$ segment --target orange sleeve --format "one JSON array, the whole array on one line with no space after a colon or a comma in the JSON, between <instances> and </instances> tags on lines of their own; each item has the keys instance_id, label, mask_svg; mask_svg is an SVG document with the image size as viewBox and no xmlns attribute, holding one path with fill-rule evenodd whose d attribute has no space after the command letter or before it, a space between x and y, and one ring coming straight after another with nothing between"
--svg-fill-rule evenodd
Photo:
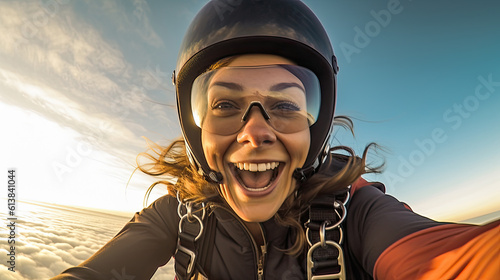
<instances>
[{"instance_id":1,"label":"orange sleeve","mask_svg":"<svg viewBox=\"0 0 500 280\"><path fill-rule=\"evenodd\" d=\"M422 230L403 238L390 246L378 258L374 268L374 279L463 279L482 279L486 280L500 279L500 219L482 226L462 224L446 224Z\"/></svg>"}]
</instances>

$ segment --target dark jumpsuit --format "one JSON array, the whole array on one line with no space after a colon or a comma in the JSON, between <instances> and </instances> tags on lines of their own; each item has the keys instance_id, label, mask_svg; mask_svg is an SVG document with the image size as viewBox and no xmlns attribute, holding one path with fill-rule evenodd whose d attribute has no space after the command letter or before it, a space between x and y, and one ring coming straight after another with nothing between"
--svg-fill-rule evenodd
<instances>
[{"instance_id":1,"label":"dark jumpsuit","mask_svg":"<svg viewBox=\"0 0 500 280\"><path fill-rule=\"evenodd\" d=\"M500 279L500 220L481 226L468 224L440 223L414 213L407 205L384 193L384 186L379 183L369 183L361 178L351 187L351 199L347 206L347 218L343 226L345 235L344 254L346 258L347 279ZM119 233L90 258L78 266L70 268L51 279L116 279L117 273L128 279L150 279L158 268L166 264L175 253L180 219L177 213L177 198L167 195L160 198L132 218ZM208 245L209 266L201 268L209 279L257 279L259 255L256 244L241 220L230 210L217 206L208 218L215 219L215 231L213 243ZM273 218L260 224L264 235L266 252L263 259L263 279L305 279L304 262L299 258L286 254L283 249L291 247L293 234L290 228L277 224Z\"/></svg>"}]
</instances>

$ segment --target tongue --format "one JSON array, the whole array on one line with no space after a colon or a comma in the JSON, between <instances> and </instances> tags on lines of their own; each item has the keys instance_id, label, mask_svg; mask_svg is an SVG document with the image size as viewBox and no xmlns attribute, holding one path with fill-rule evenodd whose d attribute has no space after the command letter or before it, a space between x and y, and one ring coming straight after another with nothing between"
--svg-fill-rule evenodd
<instances>
[{"instance_id":1,"label":"tongue","mask_svg":"<svg viewBox=\"0 0 500 280\"><path fill-rule=\"evenodd\" d=\"M268 170L270 171L261 172L239 171L239 175L242 181L245 185L248 188L252 188L257 189L266 187L269 183L271 179L273 174L273 170Z\"/></svg>"}]
</instances>

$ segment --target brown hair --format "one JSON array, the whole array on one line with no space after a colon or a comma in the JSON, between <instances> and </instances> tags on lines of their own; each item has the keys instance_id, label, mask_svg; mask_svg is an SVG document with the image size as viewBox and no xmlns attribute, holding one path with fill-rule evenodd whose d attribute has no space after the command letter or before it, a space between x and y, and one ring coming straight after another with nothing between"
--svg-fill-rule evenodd
<instances>
[{"instance_id":1,"label":"brown hair","mask_svg":"<svg viewBox=\"0 0 500 280\"><path fill-rule=\"evenodd\" d=\"M149 150L138 155L136 161L139 170L149 175L155 176L161 179L154 183L147 189L144 201L145 205L150 194L156 185L162 184L167 186L168 193L173 196L178 195L182 201L191 200L195 202L214 200L219 197L218 188L216 184L206 181L204 177L197 172L194 167L190 165L187 154L184 140L182 138L174 140L167 148L147 140ZM143 159L147 162L142 163Z\"/></svg>"}]
</instances>

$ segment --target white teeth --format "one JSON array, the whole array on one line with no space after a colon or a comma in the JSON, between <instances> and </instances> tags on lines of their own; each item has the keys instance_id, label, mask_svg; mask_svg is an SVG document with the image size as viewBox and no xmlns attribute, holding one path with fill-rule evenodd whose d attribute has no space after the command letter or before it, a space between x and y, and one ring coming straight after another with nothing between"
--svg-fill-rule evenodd
<instances>
[{"instance_id":1,"label":"white teeth","mask_svg":"<svg viewBox=\"0 0 500 280\"><path fill-rule=\"evenodd\" d=\"M254 172L256 172L258 169L258 164L256 164L250 163L249 166L249 171Z\"/></svg>"},{"instance_id":2,"label":"white teeth","mask_svg":"<svg viewBox=\"0 0 500 280\"><path fill-rule=\"evenodd\" d=\"M245 170L253 172L261 172L274 169L279 166L279 162L270 162L266 163L234 163L235 167L241 170Z\"/></svg>"},{"instance_id":3,"label":"white teeth","mask_svg":"<svg viewBox=\"0 0 500 280\"><path fill-rule=\"evenodd\" d=\"M266 165L266 163L259 163L258 166L258 171L261 172L267 170Z\"/></svg>"}]
</instances>

